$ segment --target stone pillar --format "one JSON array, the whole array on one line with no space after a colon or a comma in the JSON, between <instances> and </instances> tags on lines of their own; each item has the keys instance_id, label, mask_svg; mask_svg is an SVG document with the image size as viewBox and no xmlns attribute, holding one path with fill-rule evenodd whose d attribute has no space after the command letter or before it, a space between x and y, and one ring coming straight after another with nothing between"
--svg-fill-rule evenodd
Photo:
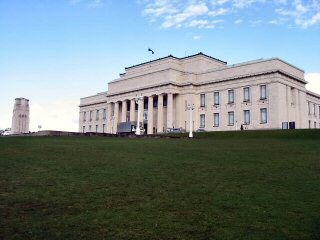
<instances>
[{"instance_id":1,"label":"stone pillar","mask_svg":"<svg viewBox=\"0 0 320 240\"><path fill-rule=\"evenodd\" d=\"M112 132L113 134L117 133L117 127L119 115L119 102L116 102L114 105L114 119L113 124L112 128L113 126L113 130Z\"/></svg>"},{"instance_id":2,"label":"stone pillar","mask_svg":"<svg viewBox=\"0 0 320 240\"><path fill-rule=\"evenodd\" d=\"M144 100L139 100L138 105L138 113L140 121L140 124L141 122L143 127L144 118L143 120L144 106Z\"/></svg>"},{"instance_id":3,"label":"stone pillar","mask_svg":"<svg viewBox=\"0 0 320 240\"><path fill-rule=\"evenodd\" d=\"M125 101L122 101L122 117L121 122L126 122L127 107L127 100L123 100Z\"/></svg>"},{"instance_id":4,"label":"stone pillar","mask_svg":"<svg viewBox=\"0 0 320 240\"><path fill-rule=\"evenodd\" d=\"M135 99L131 99L130 102L130 119L131 123L133 121L135 121Z\"/></svg>"},{"instance_id":5,"label":"stone pillar","mask_svg":"<svg viewBox=\"0 0 320 240\"><path fill-rule=\"evenodd\" d=\"M173 95L172 93L168 93L167 96L167 128L172 128L173 126Z\"/></svg>"},{"instance_id":6,"label":"stone pillar","mask_svg":"<svg viewBox=\"0 0 320 240\"><path fill-rule=\"evenodd\" d=\"M153 134L153 96L149 96L151 97L148 97L148 126L147 133L149 134Z\"/></svg>"},{"instance_id":7,"label":"stone pillar","mask_svg":"<svg viewBox=\"0 0 320 240\"><path fill-rule=\"evenodd\" d=\"M107 133L111 133L111 119L112 115L111 117L112 109L112 103L108 103L107 106Z\"/></svg>"},{"instance_id":8,"label":"stone pillar","mask_svg":"<svg viewBox=\"0 0 320 240\"><path fill-rule=\"evenodd\" d=\"M158 95L158 106L157 123L157 133L162 133L163 131L163 94L159 94L161 95Z\"/></svg>"}]
</instances>

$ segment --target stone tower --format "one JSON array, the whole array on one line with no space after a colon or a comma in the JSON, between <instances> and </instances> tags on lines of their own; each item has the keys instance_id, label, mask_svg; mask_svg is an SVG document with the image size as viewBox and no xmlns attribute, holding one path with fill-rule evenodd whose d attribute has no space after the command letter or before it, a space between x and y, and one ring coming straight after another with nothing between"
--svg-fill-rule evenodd
<instances>
[{"instance_id":1,"label":"stone tower","mask_svg":"<svg viewBox=\"0 0 320 240\"><path fill-rule=\"evenodd\" d=\"M12 134L27 133L29 132L29 100L24 98L17 98L16 97L13 111L12 124L11 130Z\"/></svg>"}]
</instances>

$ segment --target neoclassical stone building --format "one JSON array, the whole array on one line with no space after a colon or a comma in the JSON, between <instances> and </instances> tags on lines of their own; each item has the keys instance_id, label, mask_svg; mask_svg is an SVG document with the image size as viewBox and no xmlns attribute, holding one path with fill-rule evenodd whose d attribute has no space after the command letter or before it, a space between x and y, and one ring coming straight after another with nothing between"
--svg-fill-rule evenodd
<instances>
[{"instance_id":1,"label":"neoclassical stone building","mask_svg":"<svg viewBox=\"0 0 320 240\"><path fill-rule=\"evenodd\" d=\"M29 124L30 120L29 115L30 111L29 110L29 100L24 98L16 98L13 110L12 122L11 131L12 134L28 133L29 131Z\"/></svg>"},{"instance_id":2,"label":"neoclassical stone building","mask_svg":"<svg viewBox=\"0 0 320 240\"><path fill-rule=\"evenodd\" d=\"M278 58L252 61L228 66L224 61L200 53L189 57L178 58L171 55L160 59L125 68L125 73L120 74L119 78L108 83L108 91L80 99L79 132L95 132L116 133L120 122L136 122L139 114L142 125L148 134L165 132L171 128L182 128L188 132L190 115L186 106L194 106L192 125L194 131L200 129L211 131L239 130L241 125L246 129L316 128L320 128L320 95L306 90L306 82L304 78L304 71ZM143 98L137 104L135 100L138 96Z\"/></svg>"}]
</instances>

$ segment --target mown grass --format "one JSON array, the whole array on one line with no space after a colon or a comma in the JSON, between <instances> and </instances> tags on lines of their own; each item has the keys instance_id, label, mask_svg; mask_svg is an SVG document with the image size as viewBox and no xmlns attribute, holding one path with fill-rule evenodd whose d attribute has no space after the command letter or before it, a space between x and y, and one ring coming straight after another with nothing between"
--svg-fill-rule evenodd
<instances>
[{"instance_id":1,"label":"mown grass","mask_svg":"<svg viewBox=\"0 0 320 240\"><path fill-rule=\"evenodd\" d=\"M0 239L152 239L320 239L320 130L298 130L296 131L263 131L200 133L196 135L199 139L134 139L91 137L22 137L0 138L0 214Z\"/></svg>"}]
</instances>

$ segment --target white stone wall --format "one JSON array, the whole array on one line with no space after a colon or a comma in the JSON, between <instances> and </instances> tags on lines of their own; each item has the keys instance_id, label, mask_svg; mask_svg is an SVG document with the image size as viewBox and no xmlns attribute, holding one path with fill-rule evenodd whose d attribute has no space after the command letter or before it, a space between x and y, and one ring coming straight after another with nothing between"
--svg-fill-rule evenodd
<instances>
[{"instance_id":1,"label":"white stone wall","mask_svg":"<svg viewBox=\"0 0 320 240\"><path fill-rule=\"evenodd\" d=\"M306 91L303 71L277 58L265 60L254 61L241 64L228 66L221 62L203 55L197 55L191 58L179 59L170 57L128 68L125 74L108 85L108 92L101 93L93 96L81 99L80 108L79 131L93 131L103 132L103 125L105 131L115 133L117 129L117 123L128 120L125 116L130 116L130 121L137 121L138 111L121 107L126 101L133 102L136 96L143 96L151 101L155 101L160 96L173 96L172 105L165 106L160 112L158 107L148 111L153 116L149 130L153 129L157 131L173 127L189 130L189 114L186 110L186 104L194 104L193 119L193 130L200 129L200 115L205 114L205 131L220 131L239 130L244 121L244 110L250 110L250 125L244 125L245 129L281 129L284 122L287 123L294 122L296 128L308 128L310 121L312 127L320 127L320 108L320 96ZM267 99L260 100L260 85L267 85ZM235 104L228 104L228 91L232 88L235 93ZM245 87L250 87L250 102L244 102L243 92ZM267 109L267 122L262 124L260 109ZM220 104L215 107L213 94L217 90L220 94ZM308 114L308 102L316 105L316 113ZM234 111L234 125L230 126L228 122L228 115L230 111ZM200 107L200 94L206 94L206 103L205 107ZM219 126L214 126L214 113L219 113ZM107 109L107 119L102 119L103 109ZM96 110L100 110L100 118L96 120ZM93 111L93 120L89 121L90 111ZM83 112L87 112L87 120L83 120ZM143 115L142 104L140 108L141 120ZM159 116L163 123L159 122Z\"/></svg>"}]
</instances>

